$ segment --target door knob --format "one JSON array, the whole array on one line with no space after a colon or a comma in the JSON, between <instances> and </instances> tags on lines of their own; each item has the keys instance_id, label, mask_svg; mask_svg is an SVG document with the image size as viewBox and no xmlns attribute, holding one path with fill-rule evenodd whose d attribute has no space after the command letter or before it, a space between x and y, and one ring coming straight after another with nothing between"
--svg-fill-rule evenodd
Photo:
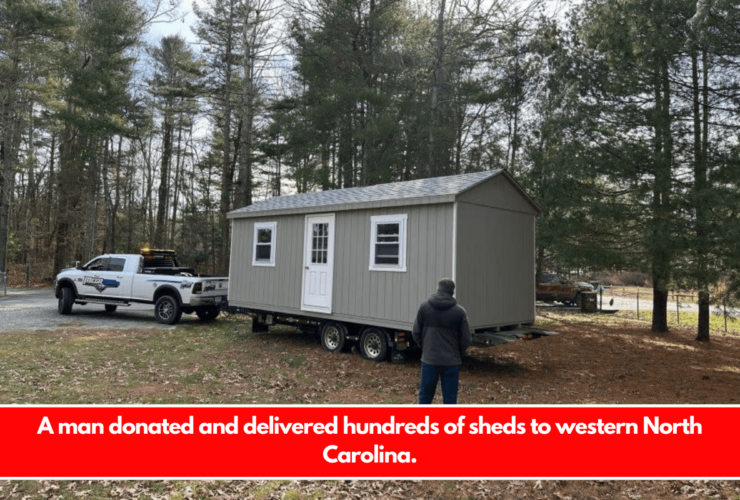
<instances>
[{"instance_id":1,"label":"door knob","mask_svg":"<svg viewBox=\"0 0 740 500\"><path fill-rule=\"evenodd\" d=\"M308 270L309 270L309 266L306 266L305 269Z\"/></svg>"}]
</instances>

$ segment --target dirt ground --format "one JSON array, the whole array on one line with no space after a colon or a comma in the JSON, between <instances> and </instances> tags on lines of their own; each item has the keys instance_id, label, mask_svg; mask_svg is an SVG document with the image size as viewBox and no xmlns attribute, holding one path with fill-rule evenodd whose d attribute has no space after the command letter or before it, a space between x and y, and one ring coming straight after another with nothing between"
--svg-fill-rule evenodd
<instances>
[{"instance_id":1,"label":"dirt ground","mask_svg":"<svg viewBox=\"0 0 740 500\"><path fill-rule=\"evenodd\" d=\"M340 499L392 499L477 500L500 499L545 500L589 500L616 499L623 500L678 499L740 499L740 483L729 481L591 481L0 481L0 499L52 499L99 498L173 500L208 498L222 500L251 499L323 500Z\"/></svg>"},{"instance_id":2,"label":"dirt ground","mask_svg":"<svg viewBox=\"0 0 740 500\"><path fill-rule=\"evenodd\" d=\"M315 404L415 404L420 360L416 358L403 365L365 362L356 351L331 354L321 350L318 340L284 327L267 334L252 334L249 321L239 315L207 325L185 325L173 331L71 329L3 334L0 343L0 404L96 403ZM551 337L485 349L471 347L461 370L460 403L471 404L740 404L740 335L714 332L710 344L694 342L695 333L690 327L674 328L667 334L652 334L644 323L626 317L553 311L540 314L538 326L559 332ZM128 498L165 499L202 498L309 499L372 498L509 499L642 499L663 498L740 500L740 481L592 481L173 481L0 481L0 499L48 498Z\"/></svg>"}]
</instances>

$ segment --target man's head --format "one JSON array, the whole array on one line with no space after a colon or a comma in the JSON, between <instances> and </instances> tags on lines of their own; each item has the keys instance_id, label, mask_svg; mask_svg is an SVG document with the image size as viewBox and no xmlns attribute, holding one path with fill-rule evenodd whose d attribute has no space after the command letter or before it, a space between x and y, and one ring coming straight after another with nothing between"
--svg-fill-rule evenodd
<instances>
[{"instance_id":1,"label":"man's head","mask_svg":"<svg viewBox=\"0 0 740 500\"><path fill-rule=\"evenodd\" d=\"M438 283L438 287L437 291L441 293L446 293L450 295L454 295L455 285L454 281L448 278L442 278Z\"/></svg>"}]
</instances>

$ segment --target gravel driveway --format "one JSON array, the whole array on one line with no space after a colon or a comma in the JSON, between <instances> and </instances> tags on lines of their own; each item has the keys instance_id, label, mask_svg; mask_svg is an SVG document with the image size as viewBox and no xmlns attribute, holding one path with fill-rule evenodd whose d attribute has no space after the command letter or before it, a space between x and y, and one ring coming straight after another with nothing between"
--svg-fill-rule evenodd
<instances>
[{"instance_id":1,"label":"gravel driveway","mask_svg":"<svg viewBox=\"0 0 740 500\"><path fill-rule=\"evenodd\" d=\"M106 313L103 305L91 304L84 306L74 304L71 316L61 316L57 310L57 301L51 288L33 289L8 289L7 297L0 297L0 333L30 330L53 330L66 327L72 327L98 329L107 328L120 329L143 328L151 328L170 330L177 327L157 323L154 317L154 309L152 305L134 304L128 307L119 307L115 313ZM183 315L180 324L199 321L196 315Z\"/></svg>"}]
</instances>

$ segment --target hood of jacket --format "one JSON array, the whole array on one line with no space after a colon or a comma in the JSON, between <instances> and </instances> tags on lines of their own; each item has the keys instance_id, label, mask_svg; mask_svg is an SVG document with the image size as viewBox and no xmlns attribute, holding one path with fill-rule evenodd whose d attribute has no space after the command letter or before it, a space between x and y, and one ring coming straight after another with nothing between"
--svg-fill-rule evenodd
<instances>
[{"instance_id":1,"label":"hood of jacket","mask_svg":"<svg viewBox=\"0 0 740 500\"><path fill-rule=\"evenodd\" d=\"M428 301L431 306L435 309L440 310L446 310L456 305L457 303L456 299L451 295L443 292L439 292L434 294L430 297Z\"/></svg>"}]
</instances>

